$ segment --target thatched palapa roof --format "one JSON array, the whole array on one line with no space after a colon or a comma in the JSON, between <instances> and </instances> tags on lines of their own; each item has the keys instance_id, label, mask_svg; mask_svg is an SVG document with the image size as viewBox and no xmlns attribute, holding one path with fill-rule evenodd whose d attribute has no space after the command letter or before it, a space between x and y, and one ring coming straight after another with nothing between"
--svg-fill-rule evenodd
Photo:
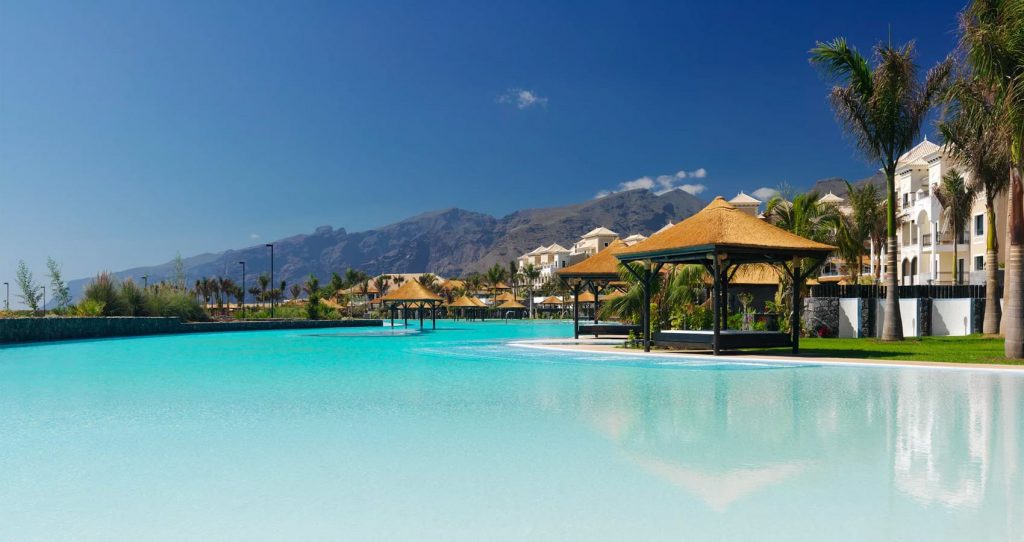
<instances>
[{"instance_id":1,"label":"thatched palapa roof","mask_svg":"<svg viewBox=\"0 0 1024 542\"><path fill-rule=\"evenodd\" d=\"M481 306L473 299L464 295L454 301L447 306L450 308L478 308Z\"/></svg>"},{"instance_id":2,"label":"thatched palapa roof","mask_svg":"<svg viewBox=\"0 0 1024 542\"><path fill-rule=\"evenodd\" d=\"M553 296L549 296L540 302L539 304L544 305L561 305L562 301L557 297Z\"/></svg>"},{"instance_id":3,"label":"thatched palapa roof","mask_svg":"<svg viewBox=\"0 0 1024 542\"><path fill-rule=\"evenodd\" d=\"M437 302L442 301L442 298L435 294L417 281L406 281L398 288L390 292L381 298L383 302Z\"/></svg>"},{"instance_id":4,"label":"thatched palapa roof","mask_svg":"<svg viewBox=\"0 0 1024 542\"><path fill-rule=\"evenodd\" d=\"M699 212L667 229L654 234L645 241L624 249L616 256L623 261L630 261L650 259L656 261L703 261L709 253L717 252L727 253L731 261L782 261L796 256L807 257L824 257L836 247L807 239L779 228L742 211L721 197L716 197L709 205Z\"/></svg>"},{"instance_id":5,"label":"thatched palapa roof","mask_svg":"<svg viewBox=\"0 0 1024 542\"><path fill-rule=\"evenodd\" d=\"M520 303L514 300L510 300L503 303L496 308L501 309L525 309L526 307Z\"/></svg>"}]
</instances>

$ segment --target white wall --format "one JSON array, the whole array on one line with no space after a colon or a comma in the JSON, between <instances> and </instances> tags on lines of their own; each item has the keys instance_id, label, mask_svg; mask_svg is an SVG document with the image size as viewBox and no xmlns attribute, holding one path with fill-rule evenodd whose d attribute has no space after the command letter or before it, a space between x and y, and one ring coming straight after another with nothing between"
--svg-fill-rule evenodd
<instances>
[{"instance_id":1,"label":"white wall","mask_svg":"<svg viewBox=\"0 0 1024 542\"><path fill-rule=\"evenodd\" d=\"M968 335L970 331L971 299L932 299L932 334L936 336L957 336Z\"/></svg>"},{"instance_id":2,"label":"white wall","mask_svg":"<svg viewBox=\"0 0 1024 542\"><path fill-rule=\"evenodd\" d=\"M840 298L839 303L840 307L838 337L843 338L854 338L858 337L860 326L860 300L857 298Z\"/></svg>"},{"instance_id":3,"label":"white wall","mask_svg":"<svg viewBox=\"0 0 1024 542\"><path fill-rule=\"evenodd\" d=\"M902 320L904 337L917 337L917 298L899 299ZM881 336L885 314L884 306L885 300L883 299L876 300L877 306L875 332L876 338Z\"/></svg>"}]
</instances>

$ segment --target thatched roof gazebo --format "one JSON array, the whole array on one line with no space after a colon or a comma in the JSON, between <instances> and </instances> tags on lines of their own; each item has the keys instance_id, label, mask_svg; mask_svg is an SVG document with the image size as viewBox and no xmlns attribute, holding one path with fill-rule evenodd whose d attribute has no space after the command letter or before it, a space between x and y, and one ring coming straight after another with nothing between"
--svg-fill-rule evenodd
<instances>
[{"instance_id":1,"label":"thatched roof gazebo","mask_svg":"<svg viewBox=\"0 0 1024 542\"><path fill-rule=\"evenodd\" d=\"M580 333L579 314L579 306L581 302L581 292L588 289L591 296L589 302L594 302L593 321L594 326L598 325L598 311L601 291L613 283L621 281L619 274L619 261L615 256L629 247L621 240L615 240L607 247L596 254L580 262L557 271L558 276L568 285L573 298L574 338L578 338Z\"/></svg>"},{"instance_id":2,"label":"thatched roof gazebo","mask_svg":"<svg viewBox=\"0 0 1024 542\"><path fill-rule=\"evenodd\" d=\"M486 305L478 299L464 295L447 305L449 310L458 309L464 318L465 318L467 314L481 314L486 309Z\"/></svg>"},{"instance_id":3,"label":"thatched roof gazebo","mask_svg":"<svg viewBox=\"0 0 1024 542\"><path fill-rule=\"evenodd\" d=\"M723 348L783 346L791 345L795 354L798 350L800 326L800 285L808 276L801 271L801 259L806 258L822 262L836 247L807 239L772 225L744 212L718 196L704 209L687 219L619 252L616 256L622 262L639 262L643 264L639 271L627 267L640 281L644 291L643 328L645 351L649 351L651 339L649 335L651 282L664 264L686 263L704 265L713 279L713 331L664 331L653 338L658 342L689 347L710 346L717 356ZM727 318L727 290L729 281L740 265L760 263L776 264L791 278L794 284L793 293L792 333L732 331L722 334Z\"/></svg>"},{"instance_id":4,"label":"thatched roof gazebo","mask_svg":"<svg viewBox=\"0 0 1024 542\"><path fill-rule=\"evenodd\" d=\"M513 300L509 300L497 306L497 310L506 312L512 311L522 317L522 311L526 310L527 307L517 301Z\"/></svg>"},{"instance_id":5,"label":"thatched roof gazebo","mask_svg":"<svg viewBox=\"0 0 1024 542\"><path fill-rule=\"evenodd\" d=\"M429 307L432 321L432 328L436 330L436 306L444 302L442 298L431 291L417 281L406 281L398 288L383 296L380 300L389 310L391 314L391 323L394 327L395 310L402 307L404 322L408 325L408 309L417 309L419 314L420 328L423 329L424 319L423 311Z\"/></svg>"}]
</instances>

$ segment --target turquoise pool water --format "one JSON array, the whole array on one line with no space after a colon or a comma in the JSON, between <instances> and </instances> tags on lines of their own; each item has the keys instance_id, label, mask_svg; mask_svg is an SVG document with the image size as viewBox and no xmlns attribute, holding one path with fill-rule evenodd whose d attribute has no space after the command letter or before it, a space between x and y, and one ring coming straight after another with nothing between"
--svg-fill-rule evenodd
<instances>
[{"instance_id":1,"label":"turquoise pool water","mask_svg":"<svg viewBox=\"0 0 1024 542\"><path fill-rule=\"evenodd\" d=\"M1023 540L1024 528L1024 376L1001 372L666 361L654 363L627 356L560 353L509 346L513 339L567 336L567 324L442 323L439 331L390 336L377 329L230 333L61 343L0 349L0 540Z\"/></svg>"}]
</instances>

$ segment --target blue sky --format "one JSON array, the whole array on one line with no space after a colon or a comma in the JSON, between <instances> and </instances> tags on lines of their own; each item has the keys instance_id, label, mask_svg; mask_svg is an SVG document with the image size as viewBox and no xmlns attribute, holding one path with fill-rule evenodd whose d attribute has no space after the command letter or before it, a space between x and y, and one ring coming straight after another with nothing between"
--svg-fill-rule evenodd
<instances>
[{"instance_id":1,"label":"blue sky","mask_svg":"<svg viewBox=\"0 0 1024 542\"><path fill-rule=\"evenodd\" d=\"M639 178L705 186L702 198L788 183L801 187L827 176L864 177L873 171L843 138L825 99L827 85L806 62L814 41L844 35L864 51L886 36L891 22L893 41L917 40L921 65L930 66L954 47L957 2L734 3L628 2L396 2L202 2L3 2L0 11L0 281L12 280L17 260L23 258L41 275L47 254L61 261L69 277L166 261L179 251L184 255L241 247L329 225L354 231L382 225L422 211L454 206L500 215L520 208L576 203Z\"/></svg>"}]
</instances>

